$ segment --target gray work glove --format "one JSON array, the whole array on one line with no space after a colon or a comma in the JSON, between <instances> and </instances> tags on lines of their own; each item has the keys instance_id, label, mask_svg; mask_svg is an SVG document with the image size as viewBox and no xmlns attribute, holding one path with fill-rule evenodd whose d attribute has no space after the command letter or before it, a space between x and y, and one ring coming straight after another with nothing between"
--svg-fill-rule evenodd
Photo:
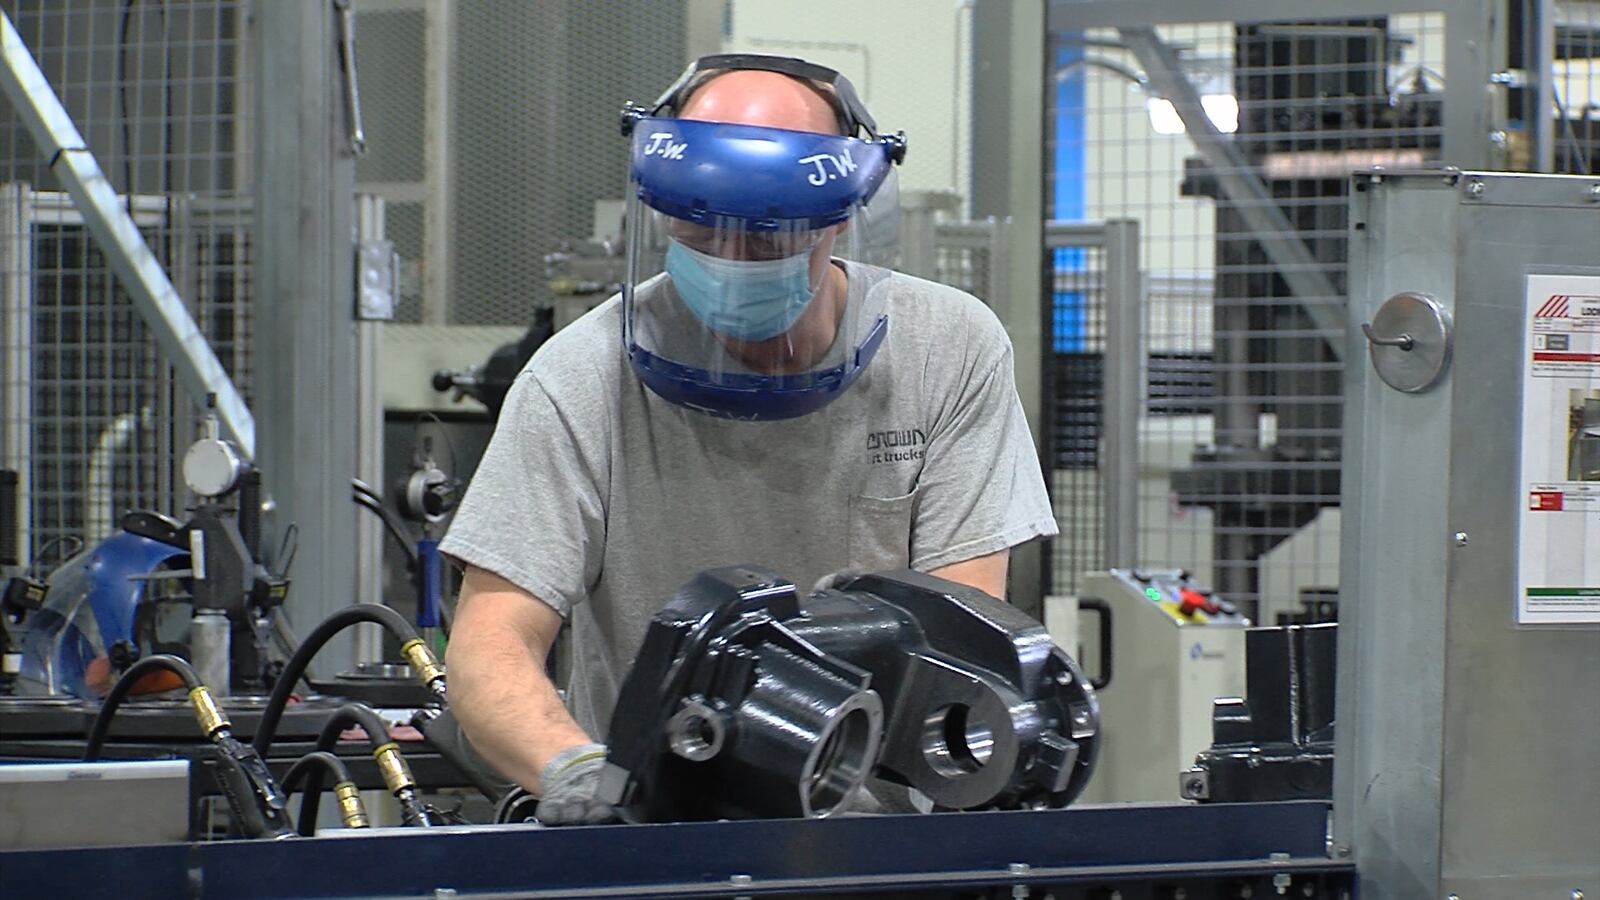
<instances>
[{"instance_id":1,"label":"gray work glove","mask_svg":"<svg viewBox=\"0 0 1600 900\"><path fill-rule=\"evenodd\" d=\"M599 777L606 760L606 746L598 743L589 743L566 749L550 760L542 770L540 782L540 797L535 813L538 820L545 825L598 824L617 820L617 816L612 807L596 799Z\"/></svg>"}]
</instances>

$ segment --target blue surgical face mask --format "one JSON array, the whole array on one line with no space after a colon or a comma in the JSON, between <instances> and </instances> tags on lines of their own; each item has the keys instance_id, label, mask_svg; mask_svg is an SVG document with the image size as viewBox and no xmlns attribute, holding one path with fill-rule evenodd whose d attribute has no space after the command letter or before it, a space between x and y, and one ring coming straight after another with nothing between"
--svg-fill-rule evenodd
<instances>
[{"instance_id":1,"label":"blue surgical face mask","mask_svg":"<svg viewBox=\"0 0 1600 900\"><path fill-rule=\"evenodd\" d=\"M814 294L810 281L810 252L773 260L730 260L697 251L673 239L666 254L665 267L681 300L708 328L739 340L762 341L783 333L801 316Z\"/></svg>"}]
</instances>

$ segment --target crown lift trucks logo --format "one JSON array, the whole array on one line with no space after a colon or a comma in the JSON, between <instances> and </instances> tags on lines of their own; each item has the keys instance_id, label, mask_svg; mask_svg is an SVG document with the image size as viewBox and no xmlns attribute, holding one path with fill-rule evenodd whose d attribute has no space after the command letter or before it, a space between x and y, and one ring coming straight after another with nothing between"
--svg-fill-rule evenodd
<instances>
[{"instance_id":1,"label":"crown lift trucks logo","mask_svg":"<svg viewBox=\"0 0 1600 900\"><path fill-rule=\"evenodd\" d=\"M924 458L926 453L926 432L920 428L877 431L867 434L867 448L872 464L878 464L916 461Z\"/></svg>"}]
</instances>

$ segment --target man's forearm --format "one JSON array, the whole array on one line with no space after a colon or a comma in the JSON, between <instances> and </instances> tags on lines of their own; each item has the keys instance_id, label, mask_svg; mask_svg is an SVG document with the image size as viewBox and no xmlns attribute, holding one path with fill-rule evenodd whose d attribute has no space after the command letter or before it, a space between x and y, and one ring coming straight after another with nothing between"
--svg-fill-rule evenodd
<instances>
[{"instance_id":1,"label":"man's forearm","mask_svg":"<svg viewBox=\"0 0 1600 900\"><path fill-rule=\"evenodd\" d=\"M545 764L561 750L592 740L570 716L544 669L544 662L513 631L474 629L463 633L458 629L449 646L448 665L451 706L475 749L500 772L529 790L537 791L539 774Z\"/></svg>"},{"instance_id":2,"label":"man's forearm","mask_svg":"<svg viewBox=\"0 0 1600 900\"><path fill-rule=\"evenodd\" d=\"M1010 549L990 554L930 571L931 575L977 588L1000 600L1006 600L1006 586Z\"/></svg>"}]
</instances>

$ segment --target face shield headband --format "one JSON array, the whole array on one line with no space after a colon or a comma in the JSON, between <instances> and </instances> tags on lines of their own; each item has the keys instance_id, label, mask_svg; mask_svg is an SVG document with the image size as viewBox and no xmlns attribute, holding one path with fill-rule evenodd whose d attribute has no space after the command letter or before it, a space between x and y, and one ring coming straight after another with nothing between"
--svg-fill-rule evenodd
<instances>
[{"instance_id":1,"label":"face shield headband","mask_svg":"<svg viewBox=\"0 0 1600 900\"><path fill-rule=\"evenodd\" d=\"M873 141L881 139L875 121L859 98L851 82L837 71L799 58L757 54L719 54L701 57L690 64L679 78L648 108L628 104L624 107L622 129L624 137L630 134L630 117L676 115L690 95L707 78L719 72L742 70L772 71L824 86L829 90L817 92L833 107L843 135L849 137L864 136ZM906 146L904 132L882 138L896 147L892 160L898 164L903 160Z\"/></svg>"}]
</instances>

